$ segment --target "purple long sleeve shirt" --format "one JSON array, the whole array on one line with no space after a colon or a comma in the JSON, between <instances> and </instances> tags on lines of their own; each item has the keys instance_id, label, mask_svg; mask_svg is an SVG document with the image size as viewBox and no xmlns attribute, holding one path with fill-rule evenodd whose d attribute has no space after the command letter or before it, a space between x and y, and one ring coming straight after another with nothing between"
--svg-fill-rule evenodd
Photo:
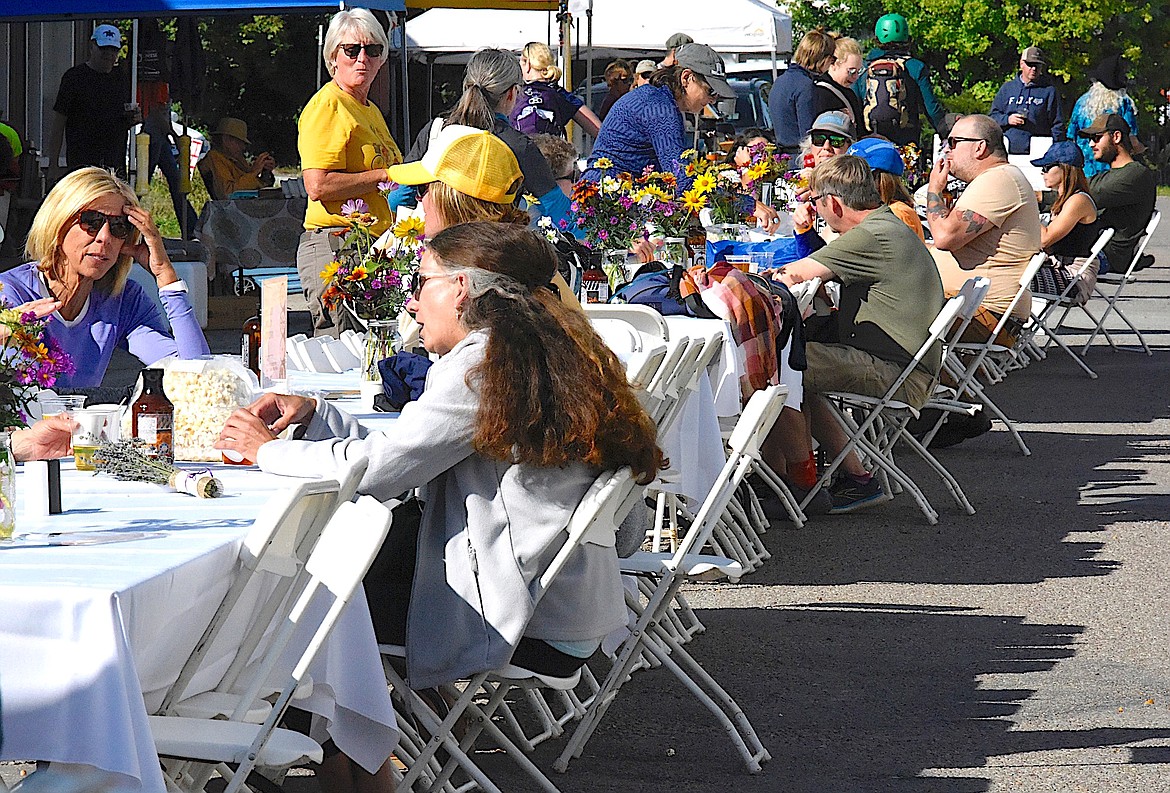
<instances>
[{"instance_id":1,"label":"purple long sleeve shirt","mask_svg":"<svg viewBox=\"0 0 1170 793\"><path fill-rule=\"evenodd\" d=\"M166 357L193 358L210 353L186 291L162 289L159 294L168 317L164 320L151 299L138 283L128 279L120 295L114 296L95 290L91 291L87 309L77 320L67 324L56 313L49 317L47 332L71 357L77 369L75 375L58 377L56 386L66 388L95 387L101 385L115 348L124 347L148 366ZM0 273L0 299L11 307L47 296L34 261ZM167 319L174 335L167 331Z\"/></svg>"}]
</instances>

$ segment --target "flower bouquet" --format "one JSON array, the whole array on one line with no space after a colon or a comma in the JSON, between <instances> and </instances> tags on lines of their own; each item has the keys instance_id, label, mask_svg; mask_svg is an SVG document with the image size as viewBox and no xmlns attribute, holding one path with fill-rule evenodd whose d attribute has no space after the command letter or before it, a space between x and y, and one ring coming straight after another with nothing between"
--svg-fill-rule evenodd
<instances>
[{"instance_id":1,"label":"flower bouquet","mask_svg":"<svg viewBox=\"0 0 1170 793\"><path fill-rule=\"evenodd\" d=\"M0 298L0 539L11 538L15 524L15 464L10 448L8 429L28 425L27 407L36 399L39 389L52 386L60 375L73 373L75 369L71 358L45 332L46 320L37 318L32 312L21 312L15 308L9 308Z\"/></svg>"},{"instance_id":2,"label":"flower bouquet","mask_svg":"<svg viewBox=\"0 0 1170 793\"><path fill-rule=\"evenodd\" d=\"M51 387L61 374L72 374L75 370L72 360L45 332L47 321L36 317L33 313L6 307L0 298L0 359L4 363L0 368L0 430L27 425L27 406L36 399L39 389Z\"/></svg>"},{"instance_id":3,"label":"flower bouquet","mask_svg":"<svg viewBox=\"0 0 1170 793\"><path fill-rule=\"evenodd\" d=\"M571 208L576 215L578 228L585 230L584 244L591 249L604 253L603 266L612 286L627 280L624 270L625 254L633 241L644 234L644 223L642 209L634 198L634 177L626 172L610 175L614 163L607 158L601 156L594 165L603 172L599 183L581 179L575 184L571 198Z\"/></svg>"},{"instance_id":4,"label":"flower bouquet","mask_svg":"<svg viewBox=\"0 0 1170 793\"><path fill-rule=\"evenodd\" d=\"M376 240L370 230L376 221L364 201L357 199L342 204L342 213L351 224L336 258L320 274L326 286L323 296L326 307L333 311L342 305L365 325L368 320L393 320L407 303L409 275L417 270L423 240L423 221L417 218L407 218L396 223L387 234Z\"/></svg>"},{"instance_id":5,"label":"flower bouquet","mask_svg":"<svg viewBox=\"0 0 1170 793\"><path fill-rule=\"evenodd\" d=\"M749 147L750 162L741 169L741 181L745 190L750 191L755 198L771 205L776 201L776 184L792 167L792 156L787 154L777 154L775 144L759 142Z\"/></svg>"},{"instance_id":6,"label":"flower bouquet","mask_svg":"<svg viewBox=\"0 0 1170 793\"><path fill-rule=\"evenodd\" d=\"M718 155L712 153L701 157L694 148L683 152L680 157L686 175L694 178L691 189L683 193L683 204L688 211L699 212L706 210L710 218L710 224L743 224L749 213L745 211L752 203L744 199L750 196L745 188L739 172L734 163L720 162Z\"/></svg>"}]
</instances>

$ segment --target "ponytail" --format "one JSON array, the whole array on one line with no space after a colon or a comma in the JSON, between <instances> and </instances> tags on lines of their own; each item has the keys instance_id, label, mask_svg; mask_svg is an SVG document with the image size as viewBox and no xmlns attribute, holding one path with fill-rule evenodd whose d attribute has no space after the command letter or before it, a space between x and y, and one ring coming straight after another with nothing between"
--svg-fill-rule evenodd
<instances>
[{"instance_id":1,"label":"ponytail","mask_svg":"<svg viewBox=\"0 0 1170 793\"><path fill-rule=\"evenodd\" d=\"M522 82L522 76L518 61L513 53L487 47L475 53L468 63L463 82L463 93L455 107L448 116L444 124L460 124L486 130L493 130L498 106L511 89Z\"/></svg>"}]
</instances>

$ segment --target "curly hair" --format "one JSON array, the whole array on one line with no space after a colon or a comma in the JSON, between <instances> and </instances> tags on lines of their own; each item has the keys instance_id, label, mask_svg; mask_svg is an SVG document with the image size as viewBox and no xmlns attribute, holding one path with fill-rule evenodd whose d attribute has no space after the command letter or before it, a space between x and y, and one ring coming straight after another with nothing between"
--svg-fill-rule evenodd
<instances>
[{"instance_id":1,"label":"curly hair","mask_svg":"<svg viewBox=\"0 0 1170 793\"><path fill-rule=\"evenodd\" d=\"M630 466L638 483L648 484L666 463L656 441L656 427L639 402L618 359L595 332L585 315L562 304L550 284L557 262L554 248L544 239L519 226L477 222L448 227L427 244L441 270L468 273L469 298L462 308L461 321L467 330L489 330L485 359L467 375L481 396L472 447L490 459L556 468L580 461L604 470Z\"/></svg>"}]
</instances>

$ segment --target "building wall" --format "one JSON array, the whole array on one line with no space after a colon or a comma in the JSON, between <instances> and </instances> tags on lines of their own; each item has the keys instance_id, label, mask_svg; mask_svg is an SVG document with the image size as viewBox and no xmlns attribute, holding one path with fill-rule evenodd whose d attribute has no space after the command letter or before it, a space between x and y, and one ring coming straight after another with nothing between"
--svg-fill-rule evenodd
<instances>
[{"instance_id":1,"label":"building wall","mask_svg":"<svg viewBox=\"0 0 1170 793\"><path fill-rule=\"evenodd\" d=\"M0 117L10 121L37 150L43 152L47 146L53 105L62 74L69 68L87 58L87 42L94 25L90 21L73 22L19 23L0 23L0 50L7 54L0 66Z\"/></svg>"}]
</instances>

